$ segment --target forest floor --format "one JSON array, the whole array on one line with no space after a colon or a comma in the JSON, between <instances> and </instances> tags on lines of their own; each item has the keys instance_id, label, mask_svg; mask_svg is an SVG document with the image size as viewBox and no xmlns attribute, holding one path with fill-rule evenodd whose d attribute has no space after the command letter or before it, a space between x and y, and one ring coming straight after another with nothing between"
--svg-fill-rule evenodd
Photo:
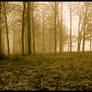
<instances>
[{"instance_id":1,"label":"forest floor","mask_svg":"<svg viewBox=\"0 0 92 92\"><path fill-rule=\"evenodd\" d=\"M0 60L0 90L92 90L92 53L88 53L90 52L86 53L70 53L52 54L37 55L33 56L27 56L19 58L13 59L13 61L9 60L10 59Z\"/></svg>"}]
</instances>

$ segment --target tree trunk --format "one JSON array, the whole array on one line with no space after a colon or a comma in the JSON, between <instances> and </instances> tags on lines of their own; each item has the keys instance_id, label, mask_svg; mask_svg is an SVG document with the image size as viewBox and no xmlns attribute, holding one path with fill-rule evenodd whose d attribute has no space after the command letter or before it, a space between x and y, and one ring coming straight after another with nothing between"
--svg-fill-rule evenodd
<instances>
[{"instance_id":1,"label":"tree trunk","mask_svg":"<svg viewBox=\"0 0 92 92\"><path fill-rule=\"evenodd\" d=\"M51 33L49 31L49 53L51 53Z\"/></svg>"},{"instance_id":2,"label":"tree trunk","mask_svg":"<svg viewBox=\"0 0 92 92\"><path fill-rule=\"evenodd\" d=\"M84 53L85 47L85 27L84 25L83 37L83 46L82 50Z\"/></svg>"},{"instance_id":3,"label":"tree trunk","mask_svg":"<svg viewBox=\"0 0 92 92\"><path fill-rule=\"evenodd\" d=\"M84 53L85 47L85 25L86 17L84 15L84 20L83 31L83 39L82 50Z\"/></svg>"},{"instance_id":4,"label":"tree trunk","mask_svg":"<svg viewBox=\"0 0 92 92\"><path fill-rule=\"evenodd\" d=\"M33 50L35 56L35 35L34 24L33 11L34 11L33 8L33 2L31 3L32 7L32 25L33 37Z\"/></svg>"},{"instance_id":5,"label":"tree trunk","mask_svg":"<svg viewBox=\"0 0 92 92\"><path fill-rule=\"evenodd\" d=\"M31 3L27 2L27 24L28 36L28 55L32 54L31 49L31 22L30 24L31 19L30 15L30 11L31 7L30 9L30 4Z\"/></svg>"},{"instance_id":6,"label":"tree trunk","mask_svg":"<svg viewBox=\"0 0 92 92\"><path fill-rule=\"evenodd\" d=\"M54 12L55 16L55 20L54 24L55 28L55 54L57 51L57 42L56 37L57 39L56 34L56 17L57 13L56 15L57 11L56 10L57 6L55 1L55 11Z\"/></svg>"},{"instance_id":7,"label":"tree trunk","mask_svg":"<svg viewBox=\"0 0 92 92\"><path fill-rule=\"evenodd\" d=\"M4 2L4 13L5 21L6 31L7 43L8 55L10 55L10 51L9 44L9 39L8 26L7 21L6 10L6 6Z\"/></svg>"},{"instance_id":8,"label":"tree trunk","mask_svg":"<svg viewBox=\"0 0 92 92\"><path fill-rule=\"evenodd\" d=\"M2 55L2 47L1 40L2 30L1 24L0 26L0 55ZM0 1L0 25L1 23L2 25L1 18L1 14L2 6Z\"/></svg>"},{"instance_id":9,"label":"tree trunk","mask_svg":"<svg viewBox=\"0 0 92 92\"><path fill-rule=\"evenodd\" d=\"M91 33L90 35L90 52L91 50Z\"/></svg>"},{"instance_id":10,"label":"tree trunk","mask_svg":"<svg viewBox=\"0 0 92 92\"><path fill-rule=\"evenodd\" d=\"M25 26L25 13L26 7L25 2L23 2L23 6L22 19L22 55L24 55L24 32L25 28L24 30Z\"/></svg>"},{"instance_id":11,"label":"tree trunk","mask_svg":"<svg viewBox=\"0 0 92 92\"><path fill-rule=\"evenodd\" d=\"M60 36L60 52L62 52L62 2L61 4L61 25Z\"/></svg>"},{"instance_id":12,"label":"tree trunk","mask_svg":"<svg viewBox=\"0 0 92 92\"><path fill-rule=\"evenodd\" d=\"M83 33L83 45L82 50L84 53L85 49L85 39L86 41L85 36L86 36L85 32L85 30L86 32L85 27L87 23L87 19L88 15L87 17L88 11L87 3L85 1L84 5L85 3L85 10L84 21L83 30L84 28Z\"/></svg>"},{"instance_id":13,"label":"tree trunk","mask_svg":"<svg viewBox=\"0 0 92 92\"><path fill-rule=\"evenodd\" d=\"M80 41L81 43L80 35L81 37L80 32L80 20L79 18L78 30L78 52L80 52Z\"/></svg>"},{"instance_id":14,"label":"tree trunk","mask_svg":"<svg viewBox=\"0 0 92 92\"><path fill-rule=\"evenodd\" d=\"M70 7L70 52L72 52L72 11Z\"/></svg>"},{"instance_id":15,"label":"tree trunk","mask_svg":"<svg viewBox=\"0 0 92 92\"><path fill-rule=\"evenodd\" d=\"M45 53L45 49L44 42L44 12L43 14L43 53Z\"/></svg>"}]
</instances>

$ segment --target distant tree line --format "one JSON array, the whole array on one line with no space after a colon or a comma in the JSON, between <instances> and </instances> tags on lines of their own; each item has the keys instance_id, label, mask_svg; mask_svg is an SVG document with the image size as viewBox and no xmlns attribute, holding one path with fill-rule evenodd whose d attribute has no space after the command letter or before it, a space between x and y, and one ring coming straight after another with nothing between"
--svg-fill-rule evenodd
<instances>
[{"instance_id":1,"label":"distant tree line","mask_svg":"<svg viewBox=\"0 0 92 92\"><path fill-rule=\"evenodd\" d=\"M76 37L78 45L77 46L77 51L80 52L81 45L82 43L82 51L85 51L85 41L88 40L90 41L90 50L91 52L91 47L92 31L91 33L92 27L91 17L92 15L91 11L92 9L92 3L90 2L84 2L83 4L79 4L82 2L75 3L69 2L67 4L68 8L69 6L70 16L70 29L67 28L64 22L63 16L63 2L48 2L48 4L41 4L37 2L18 2L14 3L10 2L1 2L0 0L0 54L3 55L3 54L8 55L34 55L37 53L62 53L64 50L64 45L67 40L69 40L69 52L72 52L72 44L73 40L72 29L72 14L74 13L79 17L78 30L78 36ZM69 35L67 32L68 30L70 33ZM76 7L75 6L76 3Z\"/></svg>"}]
</instances>

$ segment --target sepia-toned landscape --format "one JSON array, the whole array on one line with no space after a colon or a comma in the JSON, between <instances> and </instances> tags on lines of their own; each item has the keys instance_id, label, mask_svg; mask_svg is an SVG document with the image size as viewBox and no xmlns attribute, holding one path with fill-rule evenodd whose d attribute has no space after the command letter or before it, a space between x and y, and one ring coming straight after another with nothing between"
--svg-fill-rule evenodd
<instances>
[{"instance_id":1,"label":"sepia-toned landscape","mask_svg":"<svg viewBox=\"0 0 92 92\"><path fill-rule=\"evenodd\" d=\"M92 90L92 2L81 2L75 1L77 2L66 2L62 1L50 2L40 2L42 1L34 2L31 1L27 2L22 1L20 2L14 1L8 2L0 1L0 91L3 90L51 90L49 91L54 90L54 91L59 90L63 91L68 90L83 90L81 91L88 90L86 91Z\"/></svg>"}]
</instances>

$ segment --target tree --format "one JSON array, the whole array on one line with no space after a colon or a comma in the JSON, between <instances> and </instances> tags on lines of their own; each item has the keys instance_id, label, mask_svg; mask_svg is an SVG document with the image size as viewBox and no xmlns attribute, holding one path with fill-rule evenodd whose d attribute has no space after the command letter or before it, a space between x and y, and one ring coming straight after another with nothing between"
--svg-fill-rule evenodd
<instances>
[{"instance_id":1,"label":"tree","mask_svg":"<svg viewBox=\"0 0 92 92\"><path fill-rule=\"evenodd\" d=\"M78 49L77 47L79 53L80 51L80 46L82 38L82 30L79 28L81 28L81 24L84 24L82 23L84 14L84 9L83 5L80 4L82 3L78 3L78 4L76 8L75 12L78 16L79 17L78 30Z\"/></svg>"},{"instance_id":2,"label":"tree","mask_svg":"<svg viewBox=\"0 0 92 92\"><path fill-rule=\"evenodd\" d=\"M88 13L88 9L87 4L88 3L84 2L85 10L84 17L84 21L83 25L84 23L83 28L83 38L82 51L86 50L85 49L85 45L86 35L86 27L88 20L88 15L87 17Z\"/></svg>"},{"instance_id":3,"label":"tree","mask_svg":"<svg viewBox=\"0 0 92 92\"><path fill-rule=\"evenodd\" d=\"M23 6L22 19L22 55L24 55L24 36L25 24L25 18L26 8L26 4L27 3L23 2Z\"/></svg>"},{"instance_id":4,"label":"tree","mask_svg":"<svg viewBox=\"0 0 92 92\"><path fill-rule=\"evenodd\" d=\"M84 13L84 7L83 2L75 2L77 3L74 2L70 3L69 7L70 6L71 6L72 14L74 14L78 16L79 17L78 22L78 40L77 51L80 52L80 46L82 38L83 25ZM82 26L81 27L81 25L82 25Z\"/></svg>"},{"instance_id":5,"label":"tree","mask_svg":"<svg viewBox=\"0 0 92 92\"><path fill-rule=\"evenodd\" d=\"M44 16L45 18L44 14L44 12L42 16L43 20L43 24L42 22L43 26L42 25L43 33L43 53L45 53L45 49L44 42Z\"/></svg>"},{"instance_id":6,"label":"tree","mask_svg":"<svg viewBox=\"0 0 92 92\"><path fill-rule=\"evenodd\" d=\"M82 23L84 16L84 7L80 2L76 4L78 5L75 6L77 6L74 10L74 12L78 15L79 19L78 28L78 47L77 45L78 49L77 47L78 52L80 52L80 46L82 38L82 34L81 25L84 23Z\"/></svg>"},{"instance_id":7,"label":"tree","mask_svg":"<svg viewBox=\"0 0 92 92\"><path fill-rule=\"evenodd\" d=\"M7 3L5 2L3 2L4 10L4 16L5 20L6 32L7 41L7 45L8 55L10 55L10 51L9 44L9 34L8 30L9 32L8 28L7 17L6 7Z\"/></svg>"},{"instance_id":8,"label":"tree","mask_svg":"<svg viewBox=\"0 0 92 92\"><path fill-rule=\"evenodd\" d=\"M91 50L91 45L92 33L92 16L91 18L92 14L91 12L92 8L92 3L86 2L85 1L85 6L86 10L85 8L86 12L85 10L86 14L85 27L85 39L88 41L90 41L90 52Z\"/></svg>"},{"instance_id":9,"label":"tree","mask_svg":"<svg viewBox=\"0 0 92 92\"><path fill-rule=\"evenodd\" d=\"M54 16L54 34L55 46L55 54L57 51L57 11L58 3L56 2L55 2L51 4L50 2L50 6L51 5Z\"/></svg>"},{"instance_id":10,"label":"tree","mask_svg":"<svg viewBox=\"0 0 92 92\"><path fill-rule=\"evenodd\" d=\"M33 37L33 50L35 56L35 36L34 23L34 15L33 17L34 13L34 3L33 2L31 3L32 7L32 25Z\"/></svg>"},{"instance_id":11,"label":"tree","mask_svg":"<svg viewBox=\"0 0 92 92\"><path fill-rule=\"evenodd\" d=\"M27 2L27 24L28 36L28 55L32 54L31 45L31 22L30 24L31 19L30 14L31 16L30 12L31 10L30 6L30 2Z\"/></svg>"},{"instance_id":12,"label":"tree","mask_svg":"<svg viewBox=\"0 0 92 92\"><path fill-rule=\"evenodd\" d=\"M46 13L45 9L40 11L42 12L42 30L43 42L43 53L45 53L45 36L44 38L45 34L45 11Z\"/></svg>"},{"instance_id":13,"label":"tree","mask_svg":"<svg viewBox=\"0 0 92 92\"><path fill-rule=\"evenodd\" d=\"M2 27L1 25L0 26L0 56L2 53L2 48L1 39ZM1 18L2 20L1 16L2 10L2 3L0 1L0 24L1 24L3 24L2 23Z\"/></svg>"},{"instance_id":14,"label":"tree","mask_svg":"<svg viewBox=\"0 0 92 92\"><path fill-rule=\"evenodd\" d=\"M69 3L70 15L70 53L72 50L72 9L70 3Z\"/></svg>"},{"instance_id":15,"label":"tree","mask_svg":"<svg viewBox=\"0 0 92 92\"><path fill-rule=\"evenodd\" d=\"M57 19L57 2L55 2L54 5L54 19L55 17L54 21L55 33L55 54L57 51L57 37L56 34L57 36L56 32L57 33L56 29L57 31L56 26L57 28L56 24L57 25L56 23Z\"/></svg>"},{"instance_id":16,"label":"tree","mask_svg":"<svg viewBox=\"0 0 92 92\"><path fill-rule=\"evenodd\" d=\"M55 3L51 2L53 3L50 3L51 8L52 10L50 11L54 12L51 14L54 15L50 18L53 20L54 26L53 24L54 28L53 26L54 34L55 35L56 32L56 49L57 47L58 49L58 40L60 43L60 45L59 46L61 50L59 51L62 52L63 50L63 46L65 43L67 39L68 41L67 37L68 39L68 35L66 31L68 30L64 23L63 16L62 11L63 13L63 9L62 5L63 7L63 2L61 2L61 4L58 2L56 2L56 31L55 33ZM61 8L60 10L59 12L59 8ZM59 31L57 29L58 27ZM55 36L54 38L55 41ZM58 38L59 35L59 39ZM60 6L62 7L59 7ZM52 19L52 17L53 17L53 18ZM50 25L51 25L51 24L50 23ZM67 35L67 36L66 37L66 35Z\"/></svg>"},{"instance_id":17,"label":"tree","mask_svg":"<svg viewBox=\"0 0 92 92\"><path fill-rule=\"evenodd\" d=\"M62 1L61 4L61 23L60 34L60 51L61 53L63 49L62 48L62 38L63 40L62 33Z\"/></svg>"}]
</instances>

